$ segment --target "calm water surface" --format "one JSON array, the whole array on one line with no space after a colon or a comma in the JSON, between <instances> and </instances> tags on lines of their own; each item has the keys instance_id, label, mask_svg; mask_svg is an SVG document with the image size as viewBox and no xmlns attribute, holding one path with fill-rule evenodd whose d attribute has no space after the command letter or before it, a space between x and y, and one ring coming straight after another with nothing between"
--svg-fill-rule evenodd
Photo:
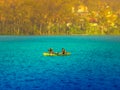
<instances>
[{"instance_id":1,"label":"calm water surface","mask_svg":"<svg viewBox=\"0 0 120 90\"><path fill-rule=\"evenodd\" d=\"M0 90L120 90L120 36L0 36ZM63 48L72 53L70 56L64 56L46 57L42 55L42 53L47 51L50 47L54 49L55 52L60 52L62 47Z\"/></svg>"}]
</instances>

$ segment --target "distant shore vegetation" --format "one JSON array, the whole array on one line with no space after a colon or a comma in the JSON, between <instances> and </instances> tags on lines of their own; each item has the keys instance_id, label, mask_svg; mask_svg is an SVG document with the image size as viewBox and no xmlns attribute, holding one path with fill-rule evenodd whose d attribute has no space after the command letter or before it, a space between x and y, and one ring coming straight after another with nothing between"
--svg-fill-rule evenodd
<instances>
[{"instance_id":1,"label":"distant shore vegetation","mask_svg":"<svg viewBox=\"0 0 120 90\"><path fill-rule=\"evenodd\" d=\"M120 35L120 4L119 6L120 0L0 0L0 35L80 35L78 34L85 35Z\"/></svg>"}]
</instances>

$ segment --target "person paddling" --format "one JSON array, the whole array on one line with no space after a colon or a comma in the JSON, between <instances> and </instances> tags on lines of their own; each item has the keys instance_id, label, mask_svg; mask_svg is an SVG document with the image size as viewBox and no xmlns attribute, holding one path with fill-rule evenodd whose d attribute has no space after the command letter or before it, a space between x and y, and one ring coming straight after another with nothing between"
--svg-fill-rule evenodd
<instances>
[{"instance_id":1,"label":"person paddling","mask_svg":"<svg viewBox=\"0 0 120 90\"><path fill-rule=\"evenodd\" d=\"M48 50L50 54L53 54L54 53L52 48L51 48Z\"/></svg>"},{"instance_id":2,"label":"person paddling","mask_svg":"<svg viewBox=\"0 0 120 90\"><path fill-rule=\"evenodd\" d=\"M66 51L63 47L62 50L62 54L66 54Z\"/></svg>"}]
</instances>

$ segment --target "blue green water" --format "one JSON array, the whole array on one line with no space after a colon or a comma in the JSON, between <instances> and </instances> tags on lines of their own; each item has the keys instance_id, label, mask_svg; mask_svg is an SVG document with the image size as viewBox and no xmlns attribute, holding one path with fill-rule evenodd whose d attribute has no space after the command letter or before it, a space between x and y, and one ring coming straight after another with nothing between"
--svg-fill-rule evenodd
<instances>
[{"instance_id":1,"label":"blue green water","mask_svg":"<svg viewBox=\"0 0 120 90\"><path fill-rule=\"evenodd\" d=\"M120 90L120 36L0 36L0 90ZM46 57L42 55L42 53L47 51L50 47L54 49L55 52L60 52L61 48L65 48L68 52L72 52L70 56L64 56Z\"/></svg>"}]
</instances>

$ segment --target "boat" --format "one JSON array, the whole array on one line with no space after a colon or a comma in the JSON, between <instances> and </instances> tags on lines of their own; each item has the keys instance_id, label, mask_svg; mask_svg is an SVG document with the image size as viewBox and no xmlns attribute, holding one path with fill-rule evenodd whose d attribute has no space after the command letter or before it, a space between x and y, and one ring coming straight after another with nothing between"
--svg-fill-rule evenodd
<instances>
[{"instance_id":1,"label":"boat","mask_svg":"<svg viewBox=\"0 0 120 90\"><path fill-rule=\"evenodd\" d=\"M64 53L66 54L59 53L55 53L51 54L49 52L45 52L44 51L43 56L68 56L72 53L68 52Z\"/></svg>"}]
</instances>

